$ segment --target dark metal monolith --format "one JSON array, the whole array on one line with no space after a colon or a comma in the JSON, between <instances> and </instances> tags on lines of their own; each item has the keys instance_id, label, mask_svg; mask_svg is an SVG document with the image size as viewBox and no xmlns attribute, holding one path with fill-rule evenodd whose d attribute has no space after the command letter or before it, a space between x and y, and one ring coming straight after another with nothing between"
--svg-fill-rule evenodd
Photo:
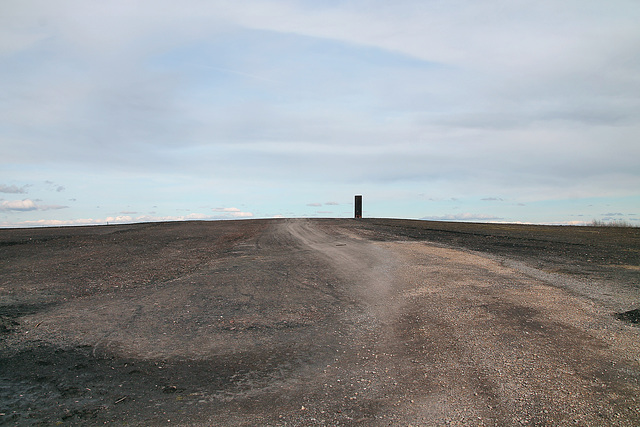
<instances>
[{"instance_id":1,"label":"dark metal monolith","mask_svg":"<svg viewBox=\"0 0 640 427\"><path fill-rule=\"evenodd\" d=\"M362 195L356 195L355 198L355 219L362 218Z\"/></svg>"}]
</instances>

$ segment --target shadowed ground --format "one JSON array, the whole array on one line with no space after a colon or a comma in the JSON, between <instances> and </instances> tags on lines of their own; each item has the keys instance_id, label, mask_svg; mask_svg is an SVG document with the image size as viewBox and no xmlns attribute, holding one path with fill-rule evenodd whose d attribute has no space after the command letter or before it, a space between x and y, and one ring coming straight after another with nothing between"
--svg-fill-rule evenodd
<instances>
[{"instance_id":1,"label":"shadowed ground","mask_svg":"<svg viewBox=\"0 0 640 427\"><path fill-rule=\"evenodd\" d=\"M167 425L639 425L640 329L619 314L640 306L640 232L636 229L491 225L369 219L365 220L269 220L141 224L125 226L0 230L0 423L28 425L37 423Z\"/></svg>"}]
</instances>

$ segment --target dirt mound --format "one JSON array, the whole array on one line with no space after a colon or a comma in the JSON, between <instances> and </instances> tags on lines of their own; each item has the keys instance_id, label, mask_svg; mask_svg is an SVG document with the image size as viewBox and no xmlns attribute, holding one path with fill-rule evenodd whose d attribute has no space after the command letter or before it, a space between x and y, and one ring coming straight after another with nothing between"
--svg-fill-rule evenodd
<instances>
[{"instance_id":1,"label":"dirt mound","mask_svg":"<svg viewBox=\"0 0 640 427\"><path fill-rule=\"evenodd\" d=\"M548 227L363 219L278 219L268 220L189 222L70 228L0 229L0 424L33 425L77 424L303 426L316 425L608 425L639 426L640 329L620 323L616 318L637 324L640 310L626 311L629 301L639 301L640 231L586 227Z\"/></svg>"}]
</instances>

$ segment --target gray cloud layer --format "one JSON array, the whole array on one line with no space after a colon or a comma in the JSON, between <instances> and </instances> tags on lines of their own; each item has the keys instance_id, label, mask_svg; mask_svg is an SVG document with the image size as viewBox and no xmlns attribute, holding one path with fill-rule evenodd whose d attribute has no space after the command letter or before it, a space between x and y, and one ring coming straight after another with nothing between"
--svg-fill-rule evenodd
<instances>
[{"instance_id":1,"label":"gray cloud layer","mask_svg":"<svg viewBox=\"0 0 640 427\"><path fill-rule=\"evenodd\" d=\"M30 170L76 171L79 182L87 172L163 177L170 175L215 179L229 186L258 182L276 186L311 186L321 183L384 186L422 185L435 187L439 196L466 194L488 201L517 197L521 200L637 195L640 187L640 29L640 9L634 1L588 2L581 1L493 2L356 1L323 3L301 1L182 1L179 7L167 0L151 2L38 1L6 2L0 6L0 126L0 151L6 164L25 165ZM0 193L26 193L26 186L0 185ZM68 183L50 187L61 192Z\"/></svg>"}]
</instances>

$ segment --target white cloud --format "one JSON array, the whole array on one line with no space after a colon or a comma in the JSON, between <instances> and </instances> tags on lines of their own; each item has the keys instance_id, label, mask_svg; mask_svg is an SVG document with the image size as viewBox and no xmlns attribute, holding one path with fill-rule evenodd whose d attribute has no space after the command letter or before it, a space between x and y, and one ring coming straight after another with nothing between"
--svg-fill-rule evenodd
<instances>
[{"instance_id":1,"label":"white cloud","mask_svg":"<svg viewBox=\"0 0 640 427\"><path fill-rule=\"evenodd\" d=\"M32 200L28 199L23 199L25 200L4 201L0 204L0 210L9 211L29 211L38 209L36 205Z\"/></svg>"},{"instance_id":2,"label":"white cloud","mask_svg":"<svg viewBox=\"0 0 640 427\"><path fill-rule=\"evenodd\" d=\"M231 212L233 213L240 212L240 209L233 207L227 208L223 208L219 207L217 208L216 208L211 209L215 212L224 212L226 213Z\"/></svg>"},{"instance_id":3,"label":"white cloud","mask_svg":"<svg viewBox=\"0 0 640 427\"><path fill-rule=\"evenodd\" d=\"M29 199L22 200L4 201L0 204L0 211L16 211L20 212L33 211L41 211L62 209L67 208L67 206L57 205L42 205L36 204L33 200Z\"/></svg>"},{"instance_id":4,"label":"white cloud","mask_svg":"<svg viewBox=\"0 0 640 427\"><path fill-rule=\"evenodd\" d=\"M128 215L109 216L102 218L84 218L61 220L53 219L29 220L17 222L10 222L0 223L0 226L7 227L58 226L71 226L94 225L119 224L123 224L148 222L182 221L227 219L199 213L192 213L192 214L181 216L165 216L143 215L135 217Z\"/></svg>"},{"instance_id":5,"label":"white cloud","mask_svg":"<svg viewBox=\"0 0 640 427\"><path fill-rule=\"evenodd\" d=\"M253 213L249 212L244 212L237 208L233 207L226 208L215 208L211 211L221 214L213 217L217 219L236 218L248 218L253 217Z\"/></svg>"},{"instance_id":6,"label":"white cloud","mask_svg":"<svg viewBox=\"0 0 640 427\"><path fill-rule=\"evenodd\" d=\"M26 190L27 186L26 185L21 187L19 187L15 185L8 185L0 184L0 193L5 193L22 194L27 192Z\"/></svg>"},{"instance_id":7,"label":"white cloud","mask_svg":"<svg viewBox=\"0 0 640 427\"><path fill-rule=\"evenodd\" d=\"M445 221L496 221L504 218L497 217L493 215L485 214L462 213L458 214L450 214L439 216L432 216L420 218L424 220Z\"/></svg>"}]
</instances>

